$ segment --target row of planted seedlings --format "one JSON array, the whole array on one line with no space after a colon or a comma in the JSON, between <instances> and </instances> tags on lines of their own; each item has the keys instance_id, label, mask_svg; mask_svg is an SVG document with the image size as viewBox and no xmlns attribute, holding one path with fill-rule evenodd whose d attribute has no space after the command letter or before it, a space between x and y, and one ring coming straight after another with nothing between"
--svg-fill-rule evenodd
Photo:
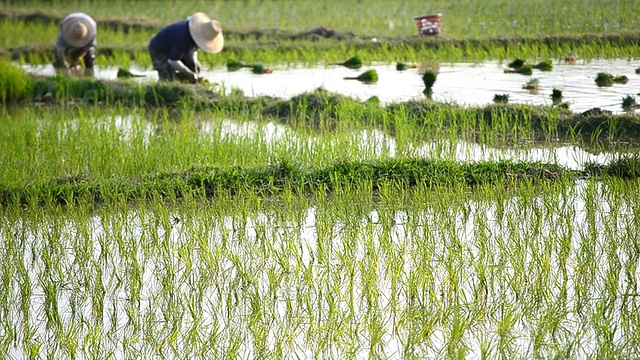
<instances>
[{"instance_id":1,"label":"row of planted seedlings","mask_svg":"<svg viewBox=\"0 0 640 360\"><path fill-rule=\"evenodd\" d=\"M217 170L234 172L228 169L236 165L248 175L253 169L262 174L270 172L269 167L287 162L304 171L328 168L339 162L362 163L373 160L372 165L382 168L405 160L426 166L439 160L432 158L431 144L446 143L450 147L461 141L479 142L486 145L534 144L534 140L542 139L550 142L557 138L587 145L597 145L601 141L634 140L634 116L588 117L582 122L562 118L561 110L550 108L543 119L539 108L494 106L483 109L451 107L423 107L418 103L397 104L384 108L375 103L362 103L319 91L295 99L265 104L259 100L227 99L209 111L195 112L191 104L169 108L146 109L139 106L130 111L125 104L109 108L87 105L69 107L43 106L9 109L2 114L3 138L1 147L12 150L0 154L4 170L0 177L4 204L11 198L26 199L31 194L48 197L63 189L77 193L115 189L136 191L170 184L182 174L197 173L214 174ZM460 163L455 171L467 171Z\"/></svg>"},{"instance_id":2,"label":"row of planted seedlings","mask_svg":"<svg viewBox=\"0 0 640 360\"><path fill-rule=\"evenodd\" d=\"M127 29L127 25L159 26L183 19L197 10L207 11L219 19L225 29L250 30L256 29L260 30L277 29L288 32L300 32L318 26L317 19L322 19L322 25L347 33L366 34L373 36L388 35L395 37L418 34L412 17L422 15L425 10L424 4L412 3L400 3L391 5L383 1L375 0L365 4L352 0L331 6L303 3L293 6L282 0L266 3L251 1L241 4L210 4L200 9L194 9L194 4L186 4L165 0L156 2L153 6L134 4L121 9L123 1L119 0L112 4L70 4L56 1L50 5L46 14L42 13L41 3L35 1L7 4L3 13L19 19L41 22L48 21L55 24L67 14L74 11L85 11L95 16L103 28L112 27ZM501 4L483 0L462 8L454 4L438 4L438 9L443 15L443 35L456 38L501 37L529 34L533 36L591 34L615 34L636 30L637 18L626 9L637 4L637 0L630 1L616 0L604 4L596 0L586 0L583 6L549 0L541 0L536 7L530 7L525 4ZM281 12L284 7L289 11L289 17L282 17ZM247 13L247 8L254 9L252 13ZM389 10L386 14L383 9Z\"/></svg>"},{"instance_id":3,"label":"row of planted seedlings","mask_svg":"<svg viewBox=\"0 0 640 360\"><path fill-rule=\"evenodd\" d=\"M222 192L208 199L195 192L178 200L156 197L133 205L114 199L97 208L90 199L70 207L32 202L21 207L3 207L0 240L0 306L3 356L73 358L143 357L202 358L251 358L316 357L329 358L396 357L632 357L638 350L639 304L637 294L638 270L638 185L631 182L586 180L577 183L565 178L553 183L494 184L472 188L462 183L446 186L433 185L426 178L410 187L393 179L376 183L355 179L350 185L335 187L330 193L320 188L303 197L293 188L282 187L279 195L265 198L250 190L232 195Z\"/></svg>"},{"instance_id":4,"label":"row of planted seedlings","mask_svg":"<svg viewBox=\"0 0 640 360\"><path fill-rule=\"evenodd\" d=\"M576 34L563 37L522 37L518 34L511 38L504 38L502 32L499 37L492 38L483 30L481 39L470 40L466 37L443 37L424 39L410 32L403 41L383 35L345 34L338 30L327 29L335 35L325 38L306 28L294 33L268 30L244 30L240 28L229 28L225 33L225 50L220 55L200 55L200 61L212 68L223 67L229 60L238 59L251 64L263 64L265 69L292 64L304 64L333 63L343 60L355 51L365 60L396 62L399 58L405 63L439 60L452 62L461 61L476 61L518 58L554 59L558 62L566 57L569 52L579 54L581 59L634 57L637 53L637 44L632 33L595 38L590 34ZM38 65L54 61L54 42L59 30L59 18L49 17L41 13L18 16L9 11L6 17L0 18L0 51L4 57L23 63ZM118 21L110 19L101 23L96 65L105 66L130 66L133 59L140 66L152 68L147 46L149 41L161 27L169 24L162 22ZM34 38L43 40L35 43Z\"/></svg>"},{"instance_id":5,"label":"row of planted seedlings","mask_svg":"<svg viewBox=\"0 0 640 360\"><path fill-rule=\"evenodd\" d=\"M67 357L152 356L156 354L180 358L317 356L321 357L486 355L525 356L633 354L638 320L633 290L635 228L617 224L633 224L637 199L634 183L589 181L573 183L575 173L542 164L485 163L473 164L413 159L415 143L421 144L432 130L454 140L460 132L473 134L480 125L489 143L510 134L518 140L531 134L535 123L533 109L524 125L512 112L497 107L492 122L480 120L472 110L444 107L414 114L416 104L400 104L387 109L320 94L275 104L266 112L242 99L219 110L195 114L190 106L157 109L91 106L8 109L0 117L4 132L2 157L3 219L2 250L3 322L2 353ZM377 137L362 138L362 129L372 131L372 124L395 136L395 150L380 145ZM297 131L273 126L276 119L286 119ZM611 207L620 222L599 216ZM596 272L595 263L609 266Z\"/></svg>"},{"instance_id":6,"label":"row of planted seedlings","mask_svg":"<svg viewBox=\"0 0 640 360\"><path fill-rule=\"evenodd\" d=\"M534 68L541 71L552 71L553 66L551 60L542 61L536 64L528 64L525 60L517 59L507 64L508 68L503 71L506 73L515 73L528 76L532 76ZM595 75L594 80L596 85L600 87L609 87L615 84L626 84L630 81L627 75L616 75L606 72L600 72ZM550 97L554 105L558 105L568 109L570 104L563 102L563 91L554 88L551 93ZM627 95L622 98L621 104L622 108L628 111L632 111L639 107L636 101L635 96L631 95ZM532 78L525 83L522 88L536 93L539 88L539 80L536 78ZM507 103L509 99L509 94L495 94L493 101L496 103ZM575 63L575 57L569 55L565 57L564 61L568 63ZM635 74L640 74L640 67L635 70Z\"/></svg>"}]
</instances>

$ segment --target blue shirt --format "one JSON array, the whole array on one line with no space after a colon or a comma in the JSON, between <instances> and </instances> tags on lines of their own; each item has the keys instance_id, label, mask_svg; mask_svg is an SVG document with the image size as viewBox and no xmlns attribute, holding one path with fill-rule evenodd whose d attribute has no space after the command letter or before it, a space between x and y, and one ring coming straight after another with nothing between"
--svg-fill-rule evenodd
<instances>
[{"instance_id":1,"label":"blue shirt","mask_svg":"<svg viewBox=\"0 0 640 360\"><path fill-rule=\"evenodd\" d=\"M187 20L183 20L167 26L152 38L149 44L149 49L164 54L171 60L177 61L179 60L186 64L188 62L193 62L194 54L198 49L198 48L189 31L189 24Z\"/></svg>"}]
</instances>

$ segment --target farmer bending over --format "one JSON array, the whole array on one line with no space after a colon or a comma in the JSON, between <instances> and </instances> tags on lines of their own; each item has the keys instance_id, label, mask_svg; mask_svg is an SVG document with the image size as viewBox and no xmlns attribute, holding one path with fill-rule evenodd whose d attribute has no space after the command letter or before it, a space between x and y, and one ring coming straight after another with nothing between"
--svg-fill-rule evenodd
<instances>
[{"instance_id":1,"label":"farmer bending over","mask_svg":"<svg viewBox=\"0 0 640 360\"><path fill-rule=\"evenodd\" d=\"M94 19L86 13L76 12L68 15L62 20L55 48L55 60L54 67L61 69L67 69L74 68L84 60L85 69L92 73L95 57L95 53L97 25Z\"/></svg>"},{"instance_id":2,"label":"farmer bending over","mask_svg":"<svg viewBox=\"0 0 640 360\"><path fill-rule=\"evenodd\" d=\"M163 29L151 39L148 48L153 64L153 68L158 71L159 79L168 81L179 80L195 83L199 81L200 66L197 59L197 50L201 49L208 53L217 53L222 50L224 43L221 25L218 21L210 19L207 15L201 12L197 12L186 20L179 21L168 26Z\"/></svg>"}]
</instances>

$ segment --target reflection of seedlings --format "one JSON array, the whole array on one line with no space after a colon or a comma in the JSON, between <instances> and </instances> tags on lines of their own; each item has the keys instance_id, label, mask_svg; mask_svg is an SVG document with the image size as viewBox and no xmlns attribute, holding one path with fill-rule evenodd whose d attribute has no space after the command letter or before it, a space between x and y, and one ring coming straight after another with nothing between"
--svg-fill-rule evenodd
<instances>
[{"instance_id":1,"label":"reflection of seedlings","mask_svg":"<svg viewBox=\"0 0 640 360\"><path fill-rule=\"evenodd\" d=\"M596 77L595 81L598 87L599 86L612 86L614 82L614 77L612 74L603 72L599 72Z\"/></svg>"},{"instance_id":2,"label":"reflection of seedlings","mask_svg":"<svg viewBox=\"0 0 640 360\"><path fill-rule=\"evenodd\" d=\"M562 91L554 88L552 91L551 98L554 103L557 103L562 101L563 96Z\"/></svg>"},{"instance_id":3,"label":"reflection of seedlings","mask_svg":"<svg viewBox=\"0 0 640 360\"><path fill-rule=\"evenodd\" d=\"M263 65L259 64L254 64L256 65L252 65L251 69L254 74L270 74L274 71L273 70L269 68L265 68Z\"/></svg>"},{"instance_id":4,"label":"reflection of seedlings","mask_svg":"<svg viewBox=\"0 0 640 360\"><path fill-rule=\"evenodd\" d=\"M517 59L506 65L510 68L514 69L518 69L525 65L525 61L521 59Z\"/></svg>"},{"instance_id":5,"label":"reflection of seedlings","mask_svg":"<svg viewBox=\"0 0 640 360\"><path fill-rule=\"evenodd\" d=\"M636 101L635 97L628 95L622 99L622 108L624 109L631 110L639 107L639 106Z\"/></svg>"},{"instance_id":6,"label":"reflection of seedlings","mask_svg":"<svg viewBox=\"0 0 640 360\"><path fill-rule=\"evenodd\" d=\"M493 98L493 102L496 103L504 104L508 103L509 99L509 94L495 94Z\"/></svg>"},{"instance_id":7,"label":"reflection of seedlings","mask_svg":"<svg viewBox=\"0 0 640 360\"><path fill-rule=\"evenodd\" d=\"M516 73L524 75L532 75L533 72L532 67L533 66L527 65L523 65L523 66L517 69L506 69L505 68L504 73Z\"/></svg>"},{"instance_id":8,"label":"reflection of seedlings","mask_svg":"<svg viewBox=\"0 0 640 360\"><path fill-rule=\"evenodd\" d=\"M396 65L396 70L401 71L403 71L412 68L417 68L417 65L415 64L410 64L399 62Z\"/></svg>"},{"instance_id":9,"label":"reflection of seedlings","mask_svg":"<svg viewBox=\"0 0 640 360\"><path fill-rule=\"evenodd\" d=\"M547 60L540 62L538 64L531 66L534 68L543 71L551 71L552 69L552 61L550 60Z\"/></svg>"},{"instance_id":10,"label":"reflection of seedlings","mask_svg":"<svg viewBox=\"0 0 640 360\"><path fill-rule=\"evenodd\" d=\"M362 62L360 58L358 56L354 56L343 62L337 63L337 65L341 65L352 69L358 69L362 66Z\"/></svg>"},{"instance_id":11,"label":"reflection of seedlings","mask_svg":"<svg viewBox=\"0 0 640 360\"><path fill-rule=\"evenodd\" d=\"M145 75L131 73L128 69L123 68L119 68L117 72L117 78L127 78L140 77L144 77Z\"/></svg>"},{"instance_id":12,"label":"reflection of seedlings","mask_svg":"<svg viewBox=\"0 0 640 360\"><path fill-rule=\"evenodd\" d=\"M370 69L372 70L368 70L356 77L346 77L343 79L353 80L357 80L366 83L374 83L378 81L378 75L376 71L377 70Z\"/></svg>"},{"instance_id":13,"label":"reflection of seedlings","mask_svg":"<svg viewBox=\"0 0 640 360\"><path fill-rule=\"evenodd\" d=\"M437 78L437 74L433 71L432 70L428 70L423 74L422 79L425 85L425 89L422 93L429 95L432 93L432 88Z\"/></svg>"},{"instance_id":14,"label":"reflection of seedlings","mask_svg":"<svg viewBox=\"0 0 640 360\"><path fill-rule=\"evenodd\" d=\"M523 89L530 90L538 90L539 80L536 78L528 80L524 86L523 84Z\"/></svg>"}]
</instances>

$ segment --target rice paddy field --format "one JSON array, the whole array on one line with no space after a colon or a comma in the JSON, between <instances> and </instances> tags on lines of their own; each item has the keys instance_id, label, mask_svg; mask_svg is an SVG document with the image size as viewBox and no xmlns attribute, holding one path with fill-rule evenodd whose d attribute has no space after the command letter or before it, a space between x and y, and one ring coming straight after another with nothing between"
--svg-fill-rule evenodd
<instances>
[{"instance_id":1,"label":"rice paddy field","mask_svg":"<svg viewBox=\"0 0 640 360\"><path fill-rule=\"evenodd\" d=\"M1 1L0 16L0 359L635 359L640 351L640 110L635 102L640 86L640 0L533 1L302 1L53 1ZM199 10L221 20L225 34L225 49L217 55L199 54L207 84L158 83L145 48L151 36L165 25L184 18ZM73 10L92 14L99 24L97 70L94 77L58 74L50 68L60 19ZM419 36L413 16L442 12L442 32L436 36ZM144 75L131 80L116 76L119 67ZM363 63L354 69L336 64L355 56ZM374 69L374 78L349 80ZM273 73L257 73L255 64L272 69ZM524 59L526 67L511 65L515 59ZM242 61L251 69L230 67Z\"/></svg>"}]
</instances>

